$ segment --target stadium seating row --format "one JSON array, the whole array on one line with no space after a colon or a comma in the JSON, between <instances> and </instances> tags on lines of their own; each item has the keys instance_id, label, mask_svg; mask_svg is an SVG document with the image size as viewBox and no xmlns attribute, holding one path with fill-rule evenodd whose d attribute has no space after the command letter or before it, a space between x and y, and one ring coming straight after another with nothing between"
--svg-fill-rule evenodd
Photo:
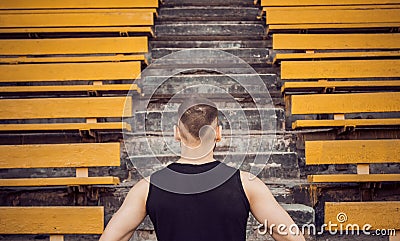
<instances>
[{"instance_id":1,"label":"stadium seating row","mask_svg":"<svg viewBox=\"0 0 400 241\"><path fill-rule=\"evenodd\" d=\"M0 6L0 33L53 33L100 32L104 33L111 32L115 32L123 34L134 33L149 33L153 35L152 27L154 23L154 15L158 6L158 0L140 1L133 1L119 0L111 2L103 1L74 1L74 0L62 2L58 1L53 2L40 0L29 3L26 1L22 0L20 1L3 1Z\"/></svg>"},{"instance_id":2,"label":"stadium seating row","mask_svg":"<svg viewBox=\"0 0 400 241\"><path fill-rule=\"evenodd\" d=\"M0 78L0 93L69 92L80 92L97 91L101 92L114 91L128 91L132 87L138 90L137 86L130 83L139 76L141 69L141 62L146 62L145 55L148 51L148 40L146 36L141 37L123 37L43 39L12 39L0 40L0 70L2 74ZM119 80L130 80L129 84L105 84ZM24 83L24 86L16 86L15 83ZM70 85L71 81L75 81L75 85ZM91 85L86 84L91 81Z\"/></svg>"},{"instance_id":3,"label":"stadium seating row","mask_svg":"<svg viewBox=\"0 0 400 241\"><path fill-rule=\"evenodd\" d=\"M314 30L320 30L324 31L329 30L358 29L391 28L398 28L400 21L399 8L400 4L399 0L387 1L354 0L348 1L335 1L334 3L330 1L316 1L312 0L306 1L277 1L262 0L263 12L266 12L266 20L268 31L273 33L285 31Z\"/></svg>"},{"instance_id":4,"label":"stadium seating row","mask_svg":"<svg viewBox=\"0 0 400 241\"><path fill-rule=\"evenodd\" d=\"M261 4L266 15L267 34L272 34L273 44L272 64L281 64L281 78L284 82L282 87L288 114L294 119L292 129L339 128L347 131L359 128L397 128L400 124L400 120L397 115L400 111L399 77L400 63L398 59L400 52L400 34L396 33L400 25L400 0L361 0L333 1L323 0L262 0ZM382 182L400 182L400 173L370 173L370 164L400 163L399 154L399 139L384 139L382 140L321 140L305 142L305 160L307 165L323 165L352 164L357 166L357 172L344 174L315 174L308 177L309 182L315 184L321 183ZM341 202L335 203L325 202L325 223L332 223L338 225L339 229L347 229L346 224L357 224L361 227L367 223L372 225L372 229L400 229L400 224L395 216L400 208L400 202ZM345 220L338 220L339 212L347 215ZM389 240L399 240L400 236L391 235ZM388 218L387 213L395 214L394 218Z\"/></svg>"},{"instance_id":5,"label":"stadium seating row","mask_svg":"<svg viewBox=\"0 0 400 241\"><path fill-rule=\"evenodd\" d=\"M102 0L68 0L64 1L44 0L31 1L27 0L0 1L0 135L53 132L61 134L66 131L95 132L99 130L110 134L130 129L129 123L122 123L122 118L132 116L132 98L125 95L130 91L141 92L134 83L135 79L140 77L141 67L147 63L148 38L153 36L154 18L157 14L158 0L118 0L114 1ZM120 142L97 143L87 143L83 140L78 143L23 144L19 145L10 144L0 145L0 169L26 169L45 168L60 168L71 169L76 175L53 177L28 177L0 178L0 187L12 188L67 186L108 185L119 185L120 179L112 176L89 176L89 168L109 166L120 166ZM101 234L104 227L104 208L100 206L93 207L71 206L46 206L38 207L0 207L0 234L48 234L52 241L64 240L64 234Z\"/></svg>"}]
</instances>

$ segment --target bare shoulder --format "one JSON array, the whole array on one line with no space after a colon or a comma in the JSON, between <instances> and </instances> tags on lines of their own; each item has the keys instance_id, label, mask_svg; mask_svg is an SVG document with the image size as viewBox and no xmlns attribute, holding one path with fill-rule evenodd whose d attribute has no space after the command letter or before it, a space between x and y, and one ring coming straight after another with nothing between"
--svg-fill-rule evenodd
<instances>
[{"instance_id":1,"label":"bare shoulder","mask_svg":"<svg viewBox=\"0 0 400 241\"><path fill-rule=\"evenodd\" d=\"M148 193L149 189L150 183L148 178L143 178L134 185L129 192L129 194L128 195L145 198L147 198Z\"/></svg>"}]
</instances>

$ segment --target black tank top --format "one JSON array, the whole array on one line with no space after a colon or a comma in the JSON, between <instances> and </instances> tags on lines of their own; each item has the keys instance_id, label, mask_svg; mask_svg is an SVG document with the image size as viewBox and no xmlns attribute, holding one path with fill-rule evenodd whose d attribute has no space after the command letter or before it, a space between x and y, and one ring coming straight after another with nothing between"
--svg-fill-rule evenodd
<instances>
[{"instance_id":1,"label":"black tank top","mask_svg":"<svg viewBox=\"0 0 400 241\"><path fill-rule=\"evenodd\" d=\"M151 182L146 204L146 210L154 226L158 241L246 241L246 225L249 214L250 206L242 185L240 177L240 171L230 167L218 161L214 161L208 163L196 165L190 164L173 163L151 175ZM194 190L205 190L204 182L208 185L213 185L210 179L216 181L227 180L218 186L210 190L201 192L193 193ZM216 180L215 176L197 175L211 172L209 170L214 171L213 175L217 175L226 179ZM178 174L176 176L172 171L185 174L191 174L184 177ZM168 188L170 184L171 189Z\"/></svg>"}]
</instances>

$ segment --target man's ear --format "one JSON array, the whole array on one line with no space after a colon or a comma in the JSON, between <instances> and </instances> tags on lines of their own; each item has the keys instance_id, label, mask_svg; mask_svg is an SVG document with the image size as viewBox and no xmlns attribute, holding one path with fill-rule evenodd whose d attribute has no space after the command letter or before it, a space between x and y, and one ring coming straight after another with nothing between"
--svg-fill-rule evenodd
<instances>
[{"instance_id":1,"label":"man's ear","mask_svg":"<svg viewBox=\"0 0 400 241\"><path fill-rule=\"evenodd\" d=\"M181 138L179 130L177 126L175 125L173 126L174 132L174 139L179 142L181 141Z\"/></svg>"},{"instance_id":2,"label":"man's ear","mask_svg":"<svg viewBox=\"0 0 400 241\"><path fill-rule=\"evenodd\" d=\"M220 125L218 125L216 129L216 142L220 142L222 138L222 126Z\"/></svg>"}]
</instances>

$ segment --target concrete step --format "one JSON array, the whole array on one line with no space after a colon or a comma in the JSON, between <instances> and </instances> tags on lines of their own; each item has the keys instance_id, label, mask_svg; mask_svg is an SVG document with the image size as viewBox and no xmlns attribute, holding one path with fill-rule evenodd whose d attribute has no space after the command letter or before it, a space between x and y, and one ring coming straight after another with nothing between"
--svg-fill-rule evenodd
<instances>
[{"instance_id":1,"label":"concrete step","mask_svg":"<svg viewBox=\"0 0 400 241\"><path fill-rule=\"evenodd\" d=\"M177 40L182 39L188 40L193 39L215 39L219 37L231 37L237 40L244 39L250 40L251 39L256 39L261 40L265 35L265 30L263 25L259 23L250 23L230 22L200 23L202 22L197 23L191 22L190 23L184 22L179 22L175 23L170 23L156 24L155 29L156 37L162 40L166 37Z\"/></svg>"},{"instance_id":2,"label":"concrete step","mask_svg":"<svg viewBox=\"0 0 400 241\"><path fill-rule=\"evenodd\" d=\"M159 69L152 69L150 74L155 74L150 76L146 74L141 80L137 82L141 88L143 93L141 98L152 98L152 105L156 103L176 102L180 102L194 93L200 93L217 102L221 102L221 100L226 100L225 95L220 95L221 91L233 97L245 107L251 107L251 102L255 99L262 97L263 106L272 106L281 107L282 95L280 90L281 86L275 74L239 74L223 75L216 73L198 73L182 74L171 77L165 76L161 76L163 73L172 74L173 70ZM264 87L250 83L249 80L254 80L259 75L260 82L264 83ZM224 72L235 71L239 69L229 68ZM269 98L266 92L267 89L269 93ZM154 76L159 73L160 76ZM157 110L160 107L155 106Z\"/></svg>"},{"instance_id":3,"label":"concrete step","mask_svg":"<svg viewBox=\"0 0 400 241\"><path fill-rule=\"evenodd\" d=\"M175 75L181 73L186 75L190 74L194 75L203 74L216 74L216 73L233 75L254 74L279 74L280 70L279 66L271 66L266 63L258 64L248 64L243 60L239 58L231 58L227 61L219 59L213 57L209 57L205 56L207 63L196 63L191 59L172 59L169 57L160 61L155 60L151 60L151 65L147 67L145 71L142 76L170 76Z\"/></svg>"},{"instance_id":4,"label":"concrete step","mask_svg":"<svg viewBox=\"0 0 400 241\"><path fill-rule=\"evenodd\" d=\"M156 38L150 41L150 45L152 49L157 48L210 48L225 49L232 48L230 49L237 48L272 48L272 40L240 40L234 41L236 40L226 41L204 41L200 40L186 41L161 41Z\"/></svg>"},{"instance_id":5,"label":"concrete step","mask_svg":"<svg viewBox=\"0 0 400 241\"><path fill-rule=\"evenodd\" d=\"M186 6L184 7L165 7L160 9L159 14L157 20L160 21L225 21L253 21L258 20L257 17L259 15L260 9L256 7L249 7L227 6Z\"/></svg>"},{"instance_id":6,"label":"concrete step","mask_svg":"<svg viewBox=\"0 0 400 241\"><path fill-rule=\"evenodd\" d=\"M203 0L199 1L195 0L166 0L162 3L161 7L167 7L171 6L175 7L180 6L205 6L203 7L212 6L240 6L244 7L246 6L250 7L254 7L254 2L251 0Z\"/></svg>"},{"instance_id":7,"label":"concrete step","mask_svg":"<svg viewBox=\"0 0 400 241\"><path fill-rule=\"evenodd\" d=\"M271 152L245 152L247 153L233 152L229 153L225 151L218 151L214 153L215 160L226 160L225 162L229 165L240 169L244 171L249 171L251 170L257 172L259 177L263 179L275 178L286 179L298 179L300 175L297 160L297 156L295 152L279 152L275 151ZM127 158L132 161L133 166L138 167L146 175L150 175L155 170L175 161L179 158L176 154L166 153L168 154L151 154L139 155L145 150L140 150L140 152L132 152ZM256 156L266 164L254 164L254 160ZM131 143L127 143L126 146L129 151L131 148ZM152 146L152 149L158 148L158 146ZM165 152L171 152L169 149ZM159 150L156 149L155 152Z\"/></svg>"},{"instance_id":8,"label":"concrete step","mask_svg":"<svg viewBox=\"0 0 400 241\"><path fill-rule=\"evenodd\" d=\"M285 203L297 203L312 206L312 202L310 194L310 185L307 180L302 178L300 179L289 179L271 178L265 179L267 178L261 178L268 187L278 202Z\"/></svg>"},{"instance_id":9,"label":"concrete step","mask_svg":"<svg viewBox=\"0 0 400 241\"><path fill-rule=\"evenodd\" d=\"M266 48L218 48L218 50L224 51L234 55L240 58L245 61L249 64L262 64L267 63L267 62L269 58L269 50ZM153 60L161 58L167 55L178 51L185 50L185 48L153 48L151 52L151 57Z\"/></svg>"},{"instance_id":10,"label":"concrete step","mask_svg":"<svg viewBox=\"0 0 400 241\"><path fill-rule=\"evenodd\" d=\"M243 130L242 133L247 133L246 130L258 132L262 130L266 131L283 130L284 124L284 110L281 108L243 108L232 106L228 106L219 109L220 113L219 120L220 125L222 125L223 129L227 131L236 131ZM145 128L147 133L161 134L162 131L167 132L172 132L174 126L177 122L177 116L176 112L166 110L162 111L163 107L159 106L160 110L137 111L134 116L134 118L130 121L132 126L132 132L137 135L142 134L142 132ZM261 127L260 115L264 121L263 123L265 126ZM177 102L175 109L177 109L178 104ZM163 108L171 108L165 106ZM142 123L144 119L146 123Z\"/></svg>"},{"instance_id":11,"label":"concrete step","mask_svg":"<svg viewBox=\"0 0 400 241\"><path fill-rule=\"evenodd\" d=\"M265 134L269 141L260 147L260 134L253 133L249 135L242 134L240 133L232 134L225 132L221 141L217 143L215 151L222 153L230 151L233 152L242 153L246 152L253 153L259 151L265 152L269 150L277 152L292 152L295 147L295 142L290 137L290 135L271 135ZM173 133L171 131L163 133L163 136L132 136L125 140L125 145L132 152L140 154L141 156L146 155L158 155L162 156L175 154L180 152L180 143L173 138ZM274 182L279 185L284 182L282 179ZM149 145L151 148L150 152L144 152ZM270 138L274 138L274 142L270 141Z\"/></svg>"},{"instance_id":12,"label":"concrete step","mask_svg":"<svg viewBox=\"0 0 400 241\"><path fill-rule=\"evenodd\" d=\"M188 59L168 59L162 59L162 61L156 61L158 59L150 60L151 64L151 68L147 67L147 71L144 76L154 76L158 75L163 76L167 76L176 75L177 73L188 74L212 74L219 73L232 75L237 74L243 75L244 74L277 74L279 70L279 66L271 66L265 62L261 63L249 63L235 56L233 56L230 60L224 61L211 57L208 58L209 63L196 64L192 61ZM249 69L250 66L253 69Z\"/></svg>"},{"instance_id":13,"label":"concrete step","mask_svg":"<svg viewBox=\"0 0 400 241\"><path fill-rule=\"evenodd\" d=\"M191 74L187 75L178 75L170 77L166 76L147 76L142 79L140 83L141 83L142 92L144 95L148 95L152 94L156 97L166 96L171 97L185 88L190 85L213 85L218 87L233 95L238 94L243 94L250 90L252 93L261 91L260 86L254 86L246 81L249 78L254 78L257 74L240 74L228 76L219 74ZM281 85L275 74L260 74L259 76L270 92L280 92ZM159 86L155 83L160 83L166 79L168 79L161 85ZM157 91L153 94L155 88Z\"/></svg>"}]
</instances>

